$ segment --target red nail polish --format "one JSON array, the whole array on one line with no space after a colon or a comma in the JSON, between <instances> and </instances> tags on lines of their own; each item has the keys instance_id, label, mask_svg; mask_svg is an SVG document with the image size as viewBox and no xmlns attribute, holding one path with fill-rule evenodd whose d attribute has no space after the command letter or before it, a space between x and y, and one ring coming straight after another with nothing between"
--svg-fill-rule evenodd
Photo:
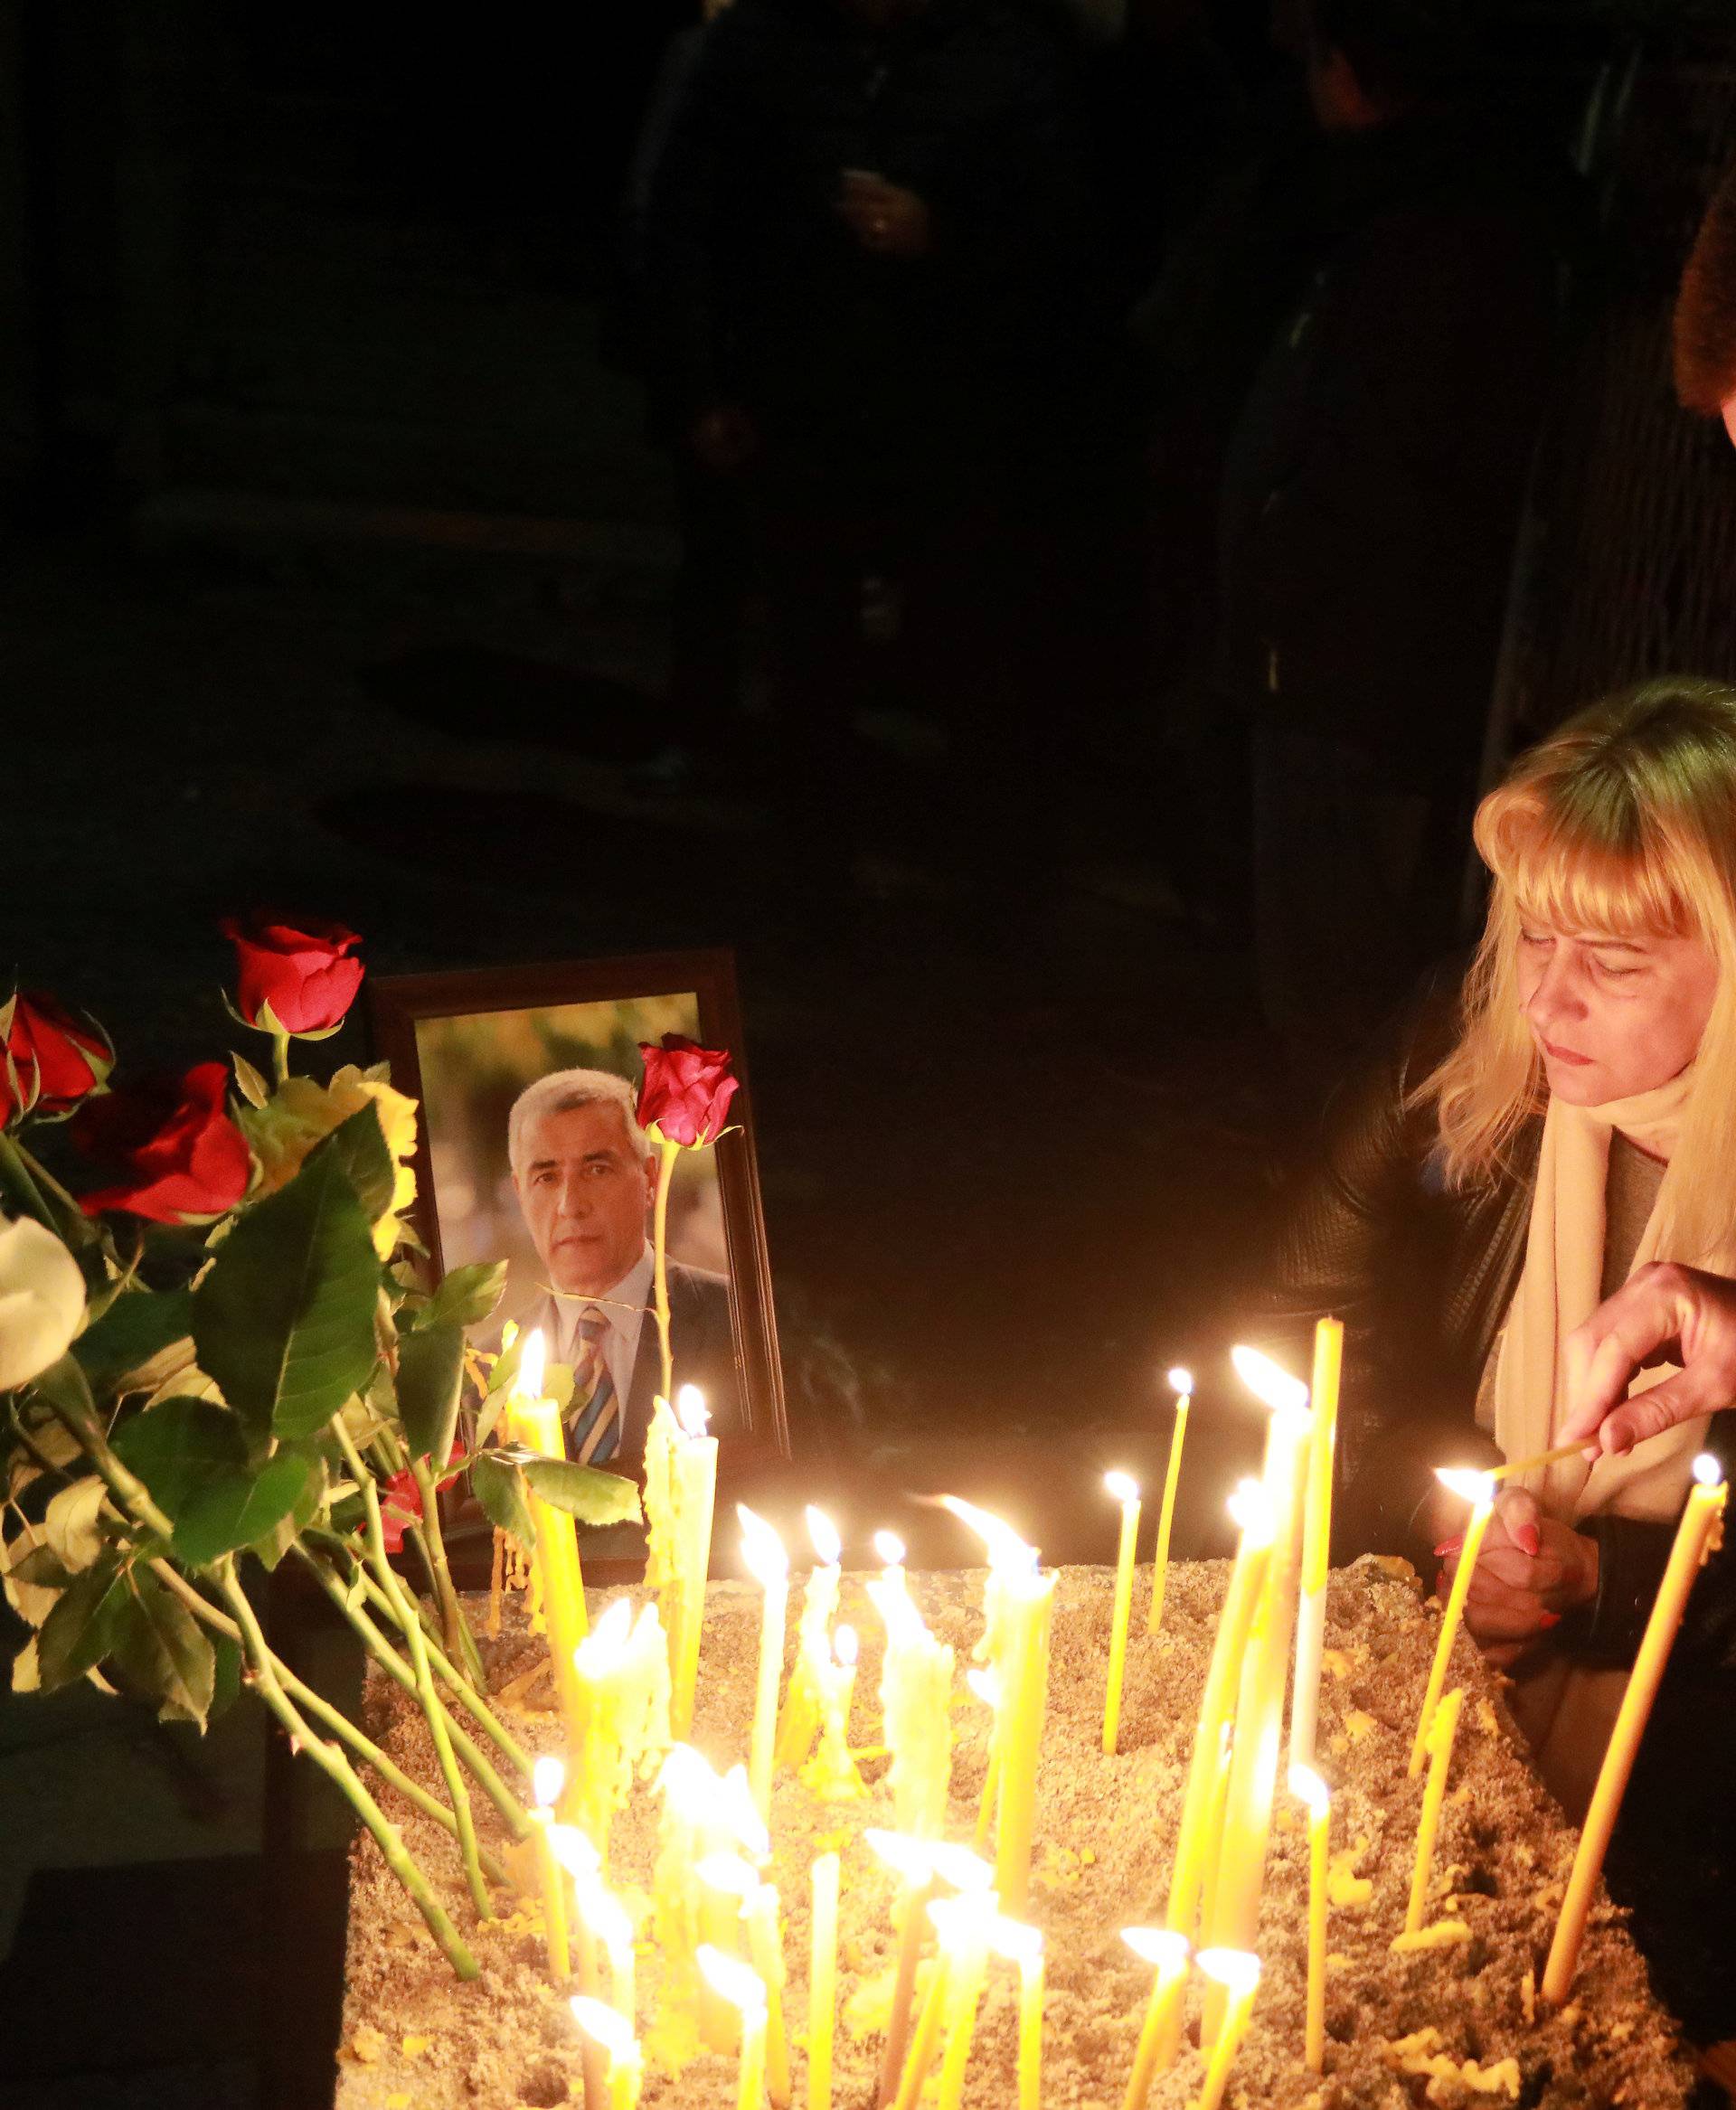
<instances>
[{"instance_id":1,"label":"red nail polish","mask_svg":"<svg viewBox=\"0 0 1736 2110\"><path fill-rule=\"evenodd\" d=\"M1533 1558L1539 1554L1541 1548L1540 1535L1535 1524L1526 1524L1514 1531L1514 1541L1522 1551Z\"/></svg>"},{"instance_id":2,"label":"red nail polish","mask_svg":"<svg viewBox=\"0 0 1736 2110\"><path fill-rule=\"evenodd\" d=\"M1562 1615L1559 1613L1546 1609L1540 1614L1539 1623L1541 1627L1546 1630L1559 1625Z\"/></svg>"},{"instance_id":3,"label":"red nail polish","mask_svg":"<svg viewBox=\"0 0 1736 2110\"><path fill-rule=\"evenodd\" d=\"M1462 1548L1463 1540L1462 1535L1449 1538L1434 1547L1432 1550L1438 1558L1450 1554L1458 1553Z\"/></svg>"}]
</instances>

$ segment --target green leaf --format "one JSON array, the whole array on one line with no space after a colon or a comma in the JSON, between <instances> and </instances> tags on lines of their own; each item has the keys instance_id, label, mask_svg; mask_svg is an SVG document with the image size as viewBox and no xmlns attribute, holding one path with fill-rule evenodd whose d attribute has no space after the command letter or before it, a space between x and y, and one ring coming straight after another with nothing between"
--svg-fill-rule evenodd
<instances>
[{"instance_id":1,"label":"green leaf","mask_svg":"<svg viewBox=\"0 0 1736 2110\"><path fill-rule=\"evenodd\" d=\"M262 1537L291 1513L307 1491L311 1476L310 1460L297 1449L281 1448L261 1465L217 1475L193 1494L176 1521L172 1544L178 1558L200 1567Z\"/></svg>"},{"instance_id":2,"label":"green leaf","mask_svg":"<svg viewBox=\"0 0 1736 2110\"><path fill-rule=\"evenodd\" d=\"M62 1565L53 1549L47 1545L36 1545L11 1563L5 1571L10 1580L28 1586L62 1591L70 1587L73 1579L72 1574Z\"/></svg>"},{"instance_id":3,"label":"green leaf","mask_svg":"<svg viewBox=\"0 0 1736 2110\"><path fill-rule=\"evenodd\" d=\"M493 1523L528 1548L534 1544L534 1526L525 1496L523 1472L495 1453L477 1457L471 1469L471 1490Z\"/></svg>"},{"instance_id":4,"label":"green leaf","mask_svg":"<svg viewBox=\"0 0 1736 2110\"><path fill-rule=\"evenodd\" d=\"M374 1320L380 1275L369 1220L336 1153L321 1148L288 1186L242 1216L226 1239L193 1298L193 1335L200 1362L258 1439L269 1430L288 1439L314 1434L366 1382L376 1358Z\"/></svg>"},{"instance_id":5,"label":"green leaf","mask_svg":"<svg viewBox=\"0 0 1736 2110\"><path fill-rule=\"evenodd\" d=\"M395 1166L384 1136L375 1106L371 1102L348 1117L309 1154L308 1163L326 1154L336 1157L370 1221L376 1222L390 1210L395 1188Z\"/></svg>"},{"instance_id":6,"label":"green leaf","mask_svg":"<svg viewBox=\"0 0 1736 2110\"><path fill-rule=\"evenodd\" d=\"M94 1391L103 1391L142 1367L171 1345L188 1337L192 1330L192 1296L185 1289L164 1293L137 1289L123 1292L74 1342L71 1352Z\"/></svg>"},{"instance_id":7,"label":"green leaf","mask_svg":"<svg viewBox=\"0 0 1736 2110\"><path fill-rule=\"evenodd\" d=\"M319 1512L327 1491L325 1462L316 1456L310 1459L307 1481L290 1510L270 1528L253 1540L250 1548L269 1572L274 1571L291 1546Z\"/></svg>"},{"instance_id":8,"label":"green leaf","mask_svg":"<svg viewBox=\"0 0 1736 2110\"><path fill-rule=\"evenodd\" d=\"M543 1501L591 1526L638 1521L641 1515L639 1491L633 1480L585 1465L527 1454L519 1462L531 1490Z\"/></svg>"},{"instance_id":9,"label":"green leaf","mask_svg":"<svg viewBox=\"0 0 1736 2110\"><path fill-rule=\"evenodd\" d=\"M127 1422L116 1437L116 1448L174 1521L173 1550L191 1566L203 1566L270 1532L306 1495L313 1465L306 1453L286 1446L259 1463L250 1462L245 1433L236 1417L210 1401L177 1396Z\"/></svg>"},{"instance_id":10,"label":"green leaf","mask_svg":"<svg viewBox=\"0 0 1736 2110\"><path fill-rule=\"evenodd\" d=\"M400 1337L397 1380L398 1416L405 1433L411 1458L429 1457L439 1470L449 1456L457 1427L463 1369L464 1335L458 1323L423 1327Z\"/></svg>"},{"instance_id":11,"label":"green leaf","mask_svg":"<svg viewBox=\"0 0 1736 2110\"><path fill-rule=\"evenodd\" d=\"M241 1693L243 1653L240 1644L227 1635L212 1633L209 1637L212 1646L214 1661L213 1691L207 1719L214 1721L228 1710Z\"/></svg>"},{"instance_id":12,"label":"green leaf","mask_svg":"<svg viewBox=\"0 0 1736 2110\"><path fill-rule=\"evenodd\" d=\"M117 1665L132 1685L159 1702L160 1719L190 1720L203 1729L214 1694L215 1654L210 1638L183 1603L163 1587L148 1571L135 1571L132 1588L117 1617L111 1652Z\"/></svg>"},{"instance_id":13,"label":"green leaf","mask_svg":"<svg viewBox=\"0 0 1736 2110\"><path fill-rule=\"evenodd\" d=\"M414 1322L418 1331L444 1324L466 1327L481 1323L492 1315L504 1294L509 1264L505 1261L466 1266L448 1271Z\"/></svg>"},{"instance_id":14,"label":"green leaf","mask_svg":"<svg viewBox=\"0 0 1736 2110\"><path fill-rule=\"evenodd\" d=\"M108 1654L123 1607L131 1596L115 1559L107 1557L80 1575L50 1612L38 1635L38 1671L41 1691L49 1691L75 1681Z\"/></svg>"}]
</instances>

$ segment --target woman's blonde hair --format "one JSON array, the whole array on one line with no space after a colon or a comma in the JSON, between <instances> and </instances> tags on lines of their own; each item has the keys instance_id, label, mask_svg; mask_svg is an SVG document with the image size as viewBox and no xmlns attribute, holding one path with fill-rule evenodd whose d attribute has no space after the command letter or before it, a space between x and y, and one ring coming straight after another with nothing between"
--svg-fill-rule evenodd
<instances>
[{"instance_id":1,"label":"woman's blonde hair","mask_svg":"<svg viewBox=\"0 0 1736 2110\"><path fill-rule=\"evenodd\" d=\"M1459 1187L1487 1179L1501 1167L1520 1126L1546 1101L1542 1064L1520 1003L1516 966L1522 921L1560 931L1618 936L1699 936L1713 952L1718 988L1698 1056L1675 1157L1670 1234L1674 1256L1687 1261L1736 1250L1736 688L1699 677L1663 677L1586 709L1520 758L1477 810L1474 841L1493 878L1486 929L1462 994L1462 1027L1454 1050L1415 1092L1438 1107L1441 1157L1448 1182Z\"/></svg>"}]
</instances>

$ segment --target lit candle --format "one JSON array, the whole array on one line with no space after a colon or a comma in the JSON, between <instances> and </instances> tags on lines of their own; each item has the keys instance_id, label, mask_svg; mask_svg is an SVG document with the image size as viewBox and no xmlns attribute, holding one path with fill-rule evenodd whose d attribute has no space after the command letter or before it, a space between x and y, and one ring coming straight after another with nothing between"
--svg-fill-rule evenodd
<instances>
[{"instance_id":1,"label":"lit candle","mask_svg":"<svg viewBox=\"0 0 1736 2110\"><path fill-rule=\"evenodd\" d=\"M995 1922L991 1939L996 1953L1017 1964L1020 1973L1019 2030L1017 2062L1017 2110L1042 2110L1042 2053L1044 1983L1044 1942L1038 1928L1001 1917Z\"/></svg>"},{"instance_id":2,"label":"lit candle","mask_svg":"<svg viewBox=\"0 0 1736 2110\"><path fill-rule=\"evenodd\" d=\"M560 1796L566 1769L557 1757L537 1757L533 1767L533 1792L534 1806L530 1812L544 1917L546 1947L550 1972L557 1984L564 1983L571 1973L565 1904L565 1880L552 1849L551 1832L553 1823L553 1806Z\"/></svg>"},{"instance_id":3,"label":"lit candle","mask_svg":"<svg viewBox=\"0 0 1736 2110\"><path fill-rule=\"evenodd\" d=\"M805 1518L818 1560L808 1575L799 1622L797 1657L776 1738L774 1765L799 1767L807 1756L823 1715L822 1696L832 1663L831 1622L839 1598L841 1542L835 1528L822 1512L809 1504Z\"/></svg>"},{"instance_id":4,"label":"lit candle","mask_svg":"<svg viewBox=\"0 0 1736 2110\"><path fill-rule=\"evenodd\" d=\"M597 1879L578 1884L578 1908L589 1930L602 1945L609 1962L613 2004L629 2028L637 2027L637 1982L632 1922L621 1900Z\"/></svg>"},{"instance_id":5,"label":"lit candle","mask_svg":"<svg viewBox=\"0 0 1736 2110\"><path fill-rule=\"evenodd\" d=\"M882 1529L873 1533L873 1543L876 1555L882 1563L882 1580L890 1587L902 1591L907 1588L904 1567L906 1550L903 1541L893 1532Z\"/></svg>"},{"instance_id":6,"label":"lit candle","mask_svg":"<svg viewBox=\"0 0 1736 2110\"><path fill-rule=\"evenodd\" d=\"M1427 1753L1429 1731L1445 1681L1452 1646L1486 1528L1493 1513L1495 1484L1487 1474L1455 1469L1437 1469L1436 1477L1451 1492L1474 1504L1448 1600L1412 1747L1409 1769L1411 1778L1420 1774Z\"/></svg>"},{"instance_id":7,"label":"lit candle","mask_svg":"<svg viewBox=\"0 0 1736 2110\"><path fill-rule=\"evenodd\" d=\"M1144 2110L1154 2077L1171 2067L1179 2046L1191 1945L1185 1936L1169 1929L1130 1927L1122 1929L1122 1938L1141 1960L1154 1966L1156 1973L1122 2110Z\"/></svg>"},{"instance_id":8,"label":"lit candle","mask_svg":"<svg viewBox=\"0 0 1736 2110\"><path fill-rule=\"evenodd\" d=\"M1260 1963L1253 1953L1217 1948L1200 1951L1197 1960L1200 1970L1228 1999L1227 2015L1216 2037L1201 2094L1192 2110L1220 2110L1230 2071L1248 2027L1260 1977Z\"/></svg>"},{"instance_id":9,"label":"lit candle","mask_svg":"<svg viewBox=\"0 0 1736 2110\"><path fill-rule=\"evenodd\" d=\"M954 1650L933 1636L901 1584L891 1585L883 1578L869 1579L865 1589L887 1629L880 1686L885 1743L892 1755L888 1776L897 1830L917 1837L938 1837L945 1824L951 1760L951 1698L955 1664Z\"/></svg>"},{"instance_id":10,"label":"lit candle","mask_svg":"<svg viewBox=\"0 0 1736 2110\"><path fill-rule=\"evenodd\" d=\"M991 1710L986 1768L974 1843L980 1853L986 1846L990 1833L999 1779L999 1740L1001 1682L996 1672L984 1665L967 1672L966 1682L971 1692Z\"/></svg>"},{"instance_id":11,"label":"lit candle","mask_svg":"<svg viewBox=\"0 0 1736 2110\"><path fill-rule=\"evenodd\" d=\"M665 1645L656 1605L643 1605L636 1620L631 1601L623 1597L613 1602L573 1654L574 1679L583 1704L583 1731L563 1807L563 1815L587 1833L606 1865L612 1814L626 1803L636 1770L658 1762L670 1742L670 1682Z\"/></svg>"},{"instance_id":12,"label":"lit candle","mask_svg":"<svg viewBox=\"0 0 1736 2110\"><path fill-rule=\"evenodd\" d=\"M712 1988L739 2016L741 2044L737 2110L764 2110L768 2008L765 1985L751 1967L707 1943L698 1949L699 1970Z\"/></svg>"},{"instance_id":13,"label":"lit candle","mask_svg":"<svg viewBox=\"0 0 1736 2110\"><path fill-rule=\"evenodd\" d=\"M551 1826L548 1834L552 1854L570 1879L574 1892L571 1922L574 1975L581 1996L593 1999L599 1992L595 1939L579 1912L580 1901L597 1879L600 1862L590 1840L574 1826L558 1823ZM600 2046L588 2038L583 2049L585 2099L588 2106L601 2105L607 2081Z\"/></svg>"},{"instance_id":14,"label":"lit candle","mask_svg":"<svg viewBox=\"0 0 1736 2110\"><path fill-rule=\"evenodd\" d=\"M929 1921L926 1909L937 1880L944 1880L960 1891L986 1892L992 1885L993 1872L986 1861L968 1849L871 1826L863 1834L865 1844L901 1879L896 1912L901 1916L892 2002L882 2049L880 2102L886 2105L897 2094L909 2036L910 2012L924 1932Z\"/></svg>"},{"instance_id":15,"label":"lit candle","mask_svg":"<svg viewBox=\"0 0 1736 2110\"><path fill-rule=\"evenodd\" d=\"M1311 1765L1315 1751L1328 1577L1335 1428L1342 1368L1344 1328L1335 1318L1322 1318L1316 1328L1311 1390L1314 1417L1307 1468L1301 1585L1297 1617L1295 1674L1291 1707L1289 1748L1294 1760Z\"/></svg>"},{"instance_id":16,"label":"lit candle","mask_svg":"<svg viewBox=\"0 0 1736 2110\"><path fill-rule=\"evenodd\" d=\"M1109 1668L1102 1738L1104 1754L1114 1755L1117 1749L1133 1586L1133 1569L1141 1507L1137 1484L1126 1474L1112 1471L1105 1475L1105 1485L1113 1499L1120 1504L1121 1517L1114 1594Z\"/></svg>"},{"instance_id":17,"label":"lit candle","mask_svg":"<svg viewBox=\"0 0 1736 2110\"><path fill-rule=\"evenodd\" d=\"M1160 1632L1166 1588L1166 1577L1173 1517L1194 1386L1192 1373L1178 1366L1168 1372L1168 1383L1176 1394L1174 1424L1164 1486L1155 1557L1147 1631L1154 1634Z\"/></svg>"},{"instance_id":18,"label":"lit candle","mask_svg":"<svg viewBox=\"0 0 1736 2110\"><path fill-rule=\"evenodd\" d=\"M582 1701L571 1676L572 1652L587 1633L588 1623L574 1518L527 1489L536 1542L534 1571L540 1584L556 1689L567 1725L570 1743L576 1747L583 1722ZM524 1448L561 1460L566 1456L561 1408L542 1394L546 1347L540 1327L529 1333L508 1401L506 1419L509 1439Z\"/></svg>"},{"instance_id":19,"label":"lit candle","mask_svg":"<svg viewBox=\"0 0 1736 2110\"><path fill-rule=\"evenodd\" d=\"M1543 1976L1543 1993L1552 2005L1564 2002L1571 1987L1587 1917L1622 1797L1696 1574L1720 1543L1727 1491L1720 1461L1707 1453L1694 1460L1694 1478L1667 1566L1622 1700L1584 1823Z\"/></svg>"},{"instance_id":20,"label":"lit candle","mask_svg":"<svg viewBox=\"0 0 1736 2110\"><path fill-rule=\"evenodd\" d=\"M936 2110L960 2110L966 2071L973 2041L976 2015L986 1975L988 1949L997 1917L994 1894L978 1892L932 1903L929 1909L937 1927L945 1964L947 1987L946 2044L942 2058Z\"/></svg>"},{"instance_id":21,"label":"lit candle","mask_svg":"<svg viewBox=\"0 0 1736 2110\"><path fill-rule=\"evenodd\" d=\"M778 1893L773 1885L760 1881L749 1892L740 1907L748 1929L750 1959L765 1986L768 2011L766 2053L766 2079L769 2096L774 2110L788 2110L791 2096L789 2068L782 1993L787 1976L778 1917Z\"/></svg>"},{"instance_id":22,"label":"lit candle","mask_svg":"<svg viewBox=\"0 0 1736 2110\"><path fill-rule=\"evenodd\" d=\"M762 1589L763 1597L755 1709L752 1724L749 1776L755 1803L762 1818L769 1814L772 1765L784 1644L788 1566L786 1551L775 1530L748 1507L738 1503L737 1512L742 1532L741 1550L748 1570Z\"/></svg>"},{"instance_id":23,"label":"lit candle","mask_svg":"<svg viewBox=\"0 0 1736 2110\"><path fill-rule=\"evenodd\" d=\"M1414 1935L1422 1926L1440 1813L1443 1803L1463 1694L1457 1687L1444 1696L1436 1708L1427 1739L1431 1760L1424 1794L1404 1932Z\"/></svg>"},{"instance_id":24,"label":"lit candle","mask_svg":"<svg viewBox=\"0 0 1736 2110\"><path fill-rule=\"evenodd\" d=\"M645 1456L645 1508L647 1525L646 1587L658 1592L670 1668L672 1730L679 1739L691 1734L712 1528L718 1445L706 1432L708 1416L702 1392L693 1385L681 1386L673 1409L661 1399L656 1402L646 1438Z\"/></svg>"},{"instance_id":25,"label":"lit candle","mask_svg":"<svg viewBox=\"0 0 1736 2110\"><path fill-rule=\"evenodd\" d=\"M609 2110L637 2110L643 2077L643 2056L635 2032L614 2009L589 1996L572 1995L569 2003L575 2021L586 2038L601 2047L609 2058Z\"/></svg>"},{"instance_id":26,"label":"lit candle","mask_svg":"<svg viewBox=\"0 0 1736 2110\"><path fill-rule=\"evenodd\" d=\"M1215 1634L1196 1726L1173 1866L1166 1918L1168 1929L1192 1939L1196 1927L1207 1857L1216 1841L1212 1814L1228 1726L1251 1622L1265 1588L1276 1525L1271 1498L1259 1480L1243 1480L1230 1501L1230 1511L1240 1530L1238 1550Z\"/></svg>"},{"instance_id":27,"label":"lit candle","mask_svg":"<svg viewBox=\"0 0 1736 2110\"><path fill-rule=\"evenodd\" d=\"M808 2110L831 2110L833 2051L835 2028L840 1857L835 1850L817 1856L811 1867L811 1936L808 2024Z\"/></svg>"},{"instance_id":28,"label":"lit candle","mask_svg":"<svg viewBox=\"0 0 1736 2110\"><path fill-rule=\"evenodd\" d=\"M739 1852L726 1847L705 1854L694 1870L700 1896L701 1945L733 1957L741 1952L742 1905L759 1883L756 1870ZM701 1973L700 2034L710 2049L727 2051L737 2048L739 2021L734 2005L720 1994L714 1983Z\"/></svg>"},{"instance_id":29,"label":"lit candle","mask_svg":"<svg viewBox=\"0 0 1736 2110\"><path fill-rule=\"evenodd\" d=\"M1212 1912L1205 1926L1208 1947L1249 1952L1256 1936L1277 1779L1300 1558L1302 1512L1312 1418L1306 1406L1307 1389L1261 1355L1238 1347L1232 1354L1243 1380L1271 1408L1264 1477L1278 1527L1266 1583L1251 1629L1239 1690ZM1214 2041L1222 2027L1225 2002L1215 1981L1205 2003L1205 2036Z\"/></svg>"},{"instance_id":30,"label":"lit candle","mask_svg":"<svg viewBox=\"0 0 1736 2110\"><path fill-rule=\"evenodd\" d=\"M868 1793L848 1745L847 1728L856 1670L859 1645L854 1627L840 1623L832 1638L837 1663L819 1666L818 1681L821 1724L819 1746L800 1771L801 1783L820 1801L858 1800Z\"/></svg>"},{"instance_id":31,"label":"lit candle","mask_svg":"<svg viewBox=\"0 0 1736 2110\"><path fill-rule=\"evenodd\" d=\"M1326 1782L1309 1766L1297 1762L1289 1766L1289 1790L1307 1808L1309 1848L1309 1900L1305 2061L1311 2072L1323 2071L1325 2039L1325 2008L1329 1856L1330 1795Z\"/></svg>"}]
</instances>

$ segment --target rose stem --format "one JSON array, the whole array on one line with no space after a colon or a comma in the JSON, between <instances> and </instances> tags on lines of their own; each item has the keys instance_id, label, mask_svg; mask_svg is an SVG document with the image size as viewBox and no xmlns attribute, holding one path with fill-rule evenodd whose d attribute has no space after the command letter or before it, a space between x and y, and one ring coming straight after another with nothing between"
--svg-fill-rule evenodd
<instances>
[{"instance_id":1,"label":"rose stem","mask_svg":"<svg viewBox=\"0 0 1736 2110\"><path fill-rule=\"evenodd\" d=\"M408 1776L338 1710L297 1675L273 1653L273 1668L283 1689L297 1705L323 1721L413 1805L456 1837L458 1822L452 1812ZM153 1572L201 1621L233 1642L245 1644L241 1630L230 1617L210 1603L167 1562L159 1559L148 1562ZM493 1879L506 1888L511 1881L501 1864L486 1849L479 1849L482 1863Z\"/></svg>"},{"instance_id":2,"label":"rose stem","mask_svg":"<svg viewBox=\"0 0 1736 2110\"><path fill-rule=\"evenodd\" d=\"M660 1157L654 1208L654 1298L661 1355L663 1397L673 1406L673 1359L671 1335L671 1321L666 1273L666 1231L668 1199L675 1164L681 1146L660 1135Z\"/></svg>"},{"instance_id":3,"label":"rose stem","mask_svg":"<svg viewBox=\"0 0 1736 2110\"><path fill-rule=\"evenodd\" d=\"M475 1980L479 1968L393 1826L363 1784L341 1749L316 1736L291 1703L278 1679L273 1659L245 1594L227 1558L215 1568L219 1584L242 1631L243 1642L260 1696L295 1741L348 1799L373 1837L394 1875L417 1905L440 1948L461 1980Z\"/></svg>"},{"instance_id":4,"label":"rose stem","mask_svg":"<svg viewBox=\"0 0 1736 2110\"><path fill-rule=\"evenodd\" d=\"M479 1866L474 1824L468 1794L449 1737L448 1720L436 1690L420 1620L406 1606L403 1623L419 1694L458 1827L458 1841L473 1899L480 1919L493 1917L493 1903ZM374 1482L338 1416L329 1425L363 1497L372 1562L382 1587L403 1604L404 1589L387 1559L378 1495Z\"/></svg>"},{"instance_id":5,"label":"rose stem","mask_svg":"<svg viewBox=\"0 0 1736 2110\"><path fill-rule=\"evenodd\" d=\"M439 1516L438 1486L426 1457L411 1461L411 1470L422 1501L424 1523L418 1532L419 1549L429 1567L440 1611L448 1653L457 1657L470 1681L480 1689L485 1684L485 1673L476 1644L466 1619L451 1576Z\"/></svg>"}]
</instances>

